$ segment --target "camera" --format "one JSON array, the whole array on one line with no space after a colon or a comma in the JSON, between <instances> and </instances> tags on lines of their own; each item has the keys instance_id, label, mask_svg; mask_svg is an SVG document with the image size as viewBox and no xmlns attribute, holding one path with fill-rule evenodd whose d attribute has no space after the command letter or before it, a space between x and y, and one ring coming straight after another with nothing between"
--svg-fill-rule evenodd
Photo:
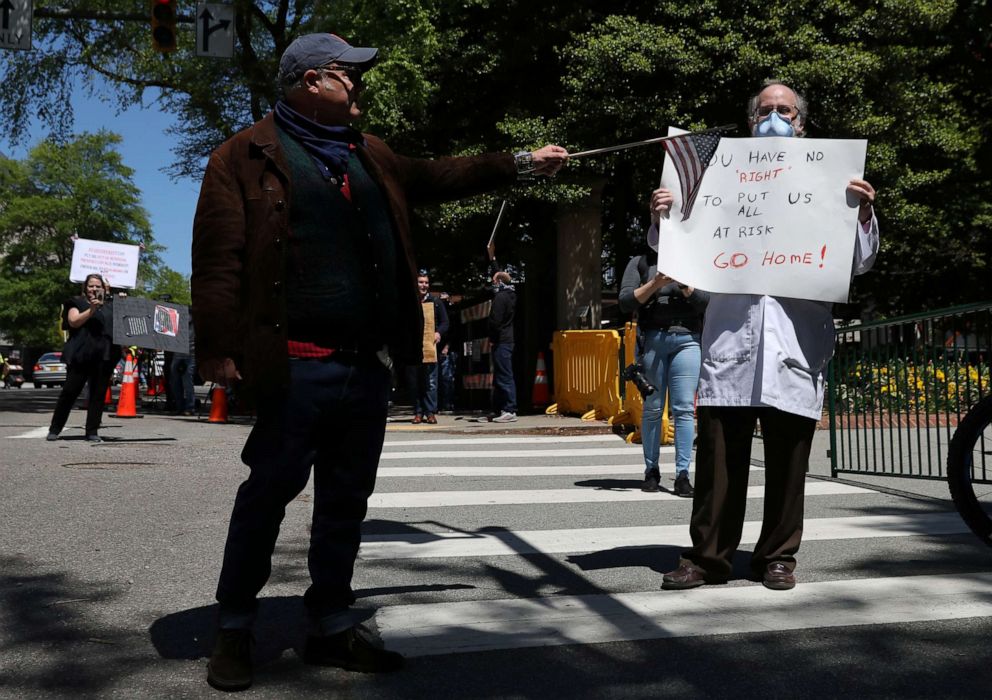
<instances>
[{"instance_id":1,"label":"camera","mask_svg":"<svg viewBox=\"0 0 992 700\"><path fill-rule=\"evenodd\" d=\"M657 389L650 382L644 373L644 369L641 364L636 362L627 366L622 372L622 376L625 381L629 381L635 384L642 397L647 397L654 393Z\"/></svg>"}]
</instances>

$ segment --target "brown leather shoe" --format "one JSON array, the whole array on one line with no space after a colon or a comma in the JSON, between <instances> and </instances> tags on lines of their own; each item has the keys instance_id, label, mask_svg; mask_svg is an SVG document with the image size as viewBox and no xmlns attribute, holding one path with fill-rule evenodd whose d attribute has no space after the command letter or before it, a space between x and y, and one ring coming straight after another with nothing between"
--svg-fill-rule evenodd
<instances>
[{"instance_id":1,"label":"brown leather shoe","mask_svg":"<svg viewBox=\"0 0 992 700\"><path fill-rule=\"evenodd\" d=\"M795 587L796 583L796 579L793 572L785 562L773 562L767 565L763 577L762 582L765 587L773 590L789 590Z\"/></svg>"},{"instance_id":2,"label":"brown leather shoe","mask_svg":"<svg viewBox=\"0 0 992 700\"><path fill-rule=\"evenodd\" d=\"M662 586L662 590L680 590L698 587L708 583L705 578L703 572L691 565L683 562L678 569L664 574Z\"/></svg>"},{"instance_id":3,"label":"brown leather shoe","mask_svg":"<svg viewBox=\"0 0 992 700\"><path fill-rule=\"evenodd\" d=\"M421 424L423 421L422 416L418 414L416 414L413 418L411 422L414 424Z\"/></svg>"},{"instance_id":4,"label":"brown leather shoe","mask_svg":"<svg viewBox=\"0 0 992 700\"><path fill-rule=\"evenodd\" d=\"M425 422L429 424L437 424L437 419L435 415L433 414L428 414L425 419Z\"/></svg>"}]
</instances>

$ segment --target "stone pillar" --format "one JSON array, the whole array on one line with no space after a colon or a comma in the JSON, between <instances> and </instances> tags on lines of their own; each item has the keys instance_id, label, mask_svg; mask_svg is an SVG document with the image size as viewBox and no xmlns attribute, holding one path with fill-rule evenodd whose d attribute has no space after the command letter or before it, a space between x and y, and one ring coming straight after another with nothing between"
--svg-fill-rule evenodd
<instances>
[{"instance_id":1,"label":"stone pillar","mask_svg":"<svg viewBox=\"0 0 992 700\"><path fill-rule=\"evenodd\" d=\"M560 206L557 216L557 330L588 329L599 329L602 316L601 292L602 284L601 244L602 224L602 207L601 198L605 180L597 179L579 183L590 188L589 195L578 202Z\"/></svg>"}]
</instances>

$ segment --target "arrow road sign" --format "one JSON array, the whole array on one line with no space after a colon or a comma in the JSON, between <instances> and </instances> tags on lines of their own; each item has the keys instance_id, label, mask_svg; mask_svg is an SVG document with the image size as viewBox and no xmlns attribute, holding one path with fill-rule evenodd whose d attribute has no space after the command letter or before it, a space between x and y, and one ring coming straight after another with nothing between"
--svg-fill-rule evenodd
<instances>
[{"instance_id":1,"label":"arrow road sign","mask_svg":"<svg viewBox=\"0 0 992 700\"><path fill-rule=\"evenodd\" d=\"M233 57L234 51L234 35L233 31L234 17L234 6L216 3L198 3L196 14L196 56L227 58Z\"/></svg>"},{"instance_id":2,"label":"arrow road sign","mask_svg":"<svg viewBox=\"0 0 992 700\"><path fill-rule=\"evenodd\" d=\"M31 40L31 28L33 11L32 0L0 0L0 49L9 49L28 50L32 49Z\"/></svg>"}]
</instances>

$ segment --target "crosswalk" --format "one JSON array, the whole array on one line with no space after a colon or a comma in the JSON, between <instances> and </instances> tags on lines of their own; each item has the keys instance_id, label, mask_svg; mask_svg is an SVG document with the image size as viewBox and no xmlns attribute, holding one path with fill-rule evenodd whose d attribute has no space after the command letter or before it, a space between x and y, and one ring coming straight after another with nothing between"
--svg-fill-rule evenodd
<instances>
[{"instance_id":1,"label":"crosswalk","mask_svg":"<svg viewBox=\"0 0 992 700\"><path fill-rule=\"evenodd\" d=\"M535 436L395 439L389 434L382 457L376 494L372 497L356 574L356 588L366 585L378 591L376 623L385 644L411 657L522 648L943 620L992 616L992 574L986 570L937 572L930 566L920 575L839 575L821 560L845 543L864 559L885 555L900 538L910 550L917 541L964 537L968 531L956 512L938 504L908 503L897 495L811 476L807 483L804 545L800 553L800 585L790 592L773 592L740 576L725 585L686 591L660 591L661 572L674 567L679 550L689 545L688 518L692 503L668 493L643 493L639 488L643 470L639 447L627 445L613 435L565 437ZM745 553L760 534L763 470L752 466L747 519L741 545ZM672 476L673 450L662 448L663 480Z\"/></svg>"}]
</instances>

